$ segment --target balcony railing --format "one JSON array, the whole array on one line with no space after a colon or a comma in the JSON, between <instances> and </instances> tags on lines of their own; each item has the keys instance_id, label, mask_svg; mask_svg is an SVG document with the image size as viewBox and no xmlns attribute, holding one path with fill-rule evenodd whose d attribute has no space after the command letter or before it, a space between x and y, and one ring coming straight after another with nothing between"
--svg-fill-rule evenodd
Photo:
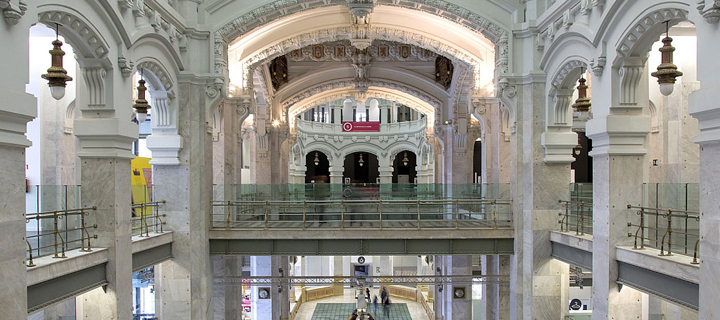
<instances>
[{"instance_id":1,"label":"balcony railing","mask_svg":"<svg viewBox=\"0 0 720 320\"><path fill-rule=\"evenodd\" d=\"M473 228L512 228L511 204L509 200L480 199L394 200L372 199L368 200L327 200L251 201L217 201L212 204L216 207L213 217L213 228L255 228L270 229L274 228L289 229L326 228L344 229L349 228L372 228L376 229L391 228L450 228L454 229Z\"/></svg>"},{"instance_id":2,"label":"balcony railing","mask_svg":"<svg viewBox=\"0 0 720 320\"><path fill-rule=\"evenodd\" d=\"M564 206L564 212L558 213L561 218L559 221L561 232L569 232L574 231L576 235L592 234L593 228L592 220L593 221L592 210L593 204L582 201L579 202L575 201L570 201L558 200Z\"/></svg>"},{"instance_id":3,"label":"balcony railing","mask_svg":"<svg viewBox=\"0 0 720 320\"><path fill-rule=\"evenodd\" d=\"M628 227L633 227L637 228L635 232L627 235L634 238L634 249L642 249L649 247L660 249L660 256L670 256L674 253L686 255L693 255L693 264L698 264L697 258L699 242L699 229L689 229L688 226L693 225L699 225L700 219L700 214L696 211L678 210L674 209L645 207L628 205L627 209L635 209L639 219L639 223L628 223Z\"/></svg>"},{"instance_id":4,"label":"balcony railing","mask_svg":"<svg viewBox=\"0 0 720 320\"><path fill-rule=\"evenodd\" d=\"M83 251L87 252L92 251L91 239L97 239L97 235L90 235L89 228L97 228L97 225L90 226L86 225L85 217L97 209L95 206L91 208L84 208L57 210L26 214L26 223L33 223L39 226L50 226L41 228L34 234L26 236L27 250L27 266L31 267L35 266L33 259L39 257L53 254L53 258L66 258L66 251L79 248Z\"/></svg>"},{"instance_id":5,"label":"balcony railing","mask_svg":"<svg viewBox=\"0 0 720 320\"><path fill-rule=\"evenodd\" d=\"M313 184L302 184L252 185L248 184L238 185L214 185L214 201L281 201L297 200L301 201L348 200L427 200L454 199L510 199L510 184L333 184L315 183Z\"/></svg>"},{"instance_id":6,"label":"balcony railing","mask_svg":"<svg viewBox=\"0 0 720 320\"><path fill-rule=\"evenodd\" d=\"M150 202L135 204L132 205L133 215L131 222L132 227L131 231L131 235L135 236L148 237L150 232L163 233L163 226L166 222L162 219L167 216L158 212L161 206L167 202L165 201L156 201L154 202Z\"/></svg>"}]
</instances>

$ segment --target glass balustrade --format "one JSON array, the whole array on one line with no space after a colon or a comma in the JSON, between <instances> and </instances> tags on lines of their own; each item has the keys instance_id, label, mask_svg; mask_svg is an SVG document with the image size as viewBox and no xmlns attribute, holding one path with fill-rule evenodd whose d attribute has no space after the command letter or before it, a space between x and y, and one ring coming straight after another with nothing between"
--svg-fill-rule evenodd
<instances>
[{"instance_id":1,"label":"glass balustrade","mask_svg":"<svg viewBox=\"0 0 720 320\"><path fill-rule=\"evenodd\" d=\"M311 228L315 227L352 228L502 228L512 227L512 219L509 184L494 184L490 185L472 184L457 185L425 184L303 184L299 185L216 185L214 191L215 196L213 226L217 228Z\"/></svg>"}]
</instances>

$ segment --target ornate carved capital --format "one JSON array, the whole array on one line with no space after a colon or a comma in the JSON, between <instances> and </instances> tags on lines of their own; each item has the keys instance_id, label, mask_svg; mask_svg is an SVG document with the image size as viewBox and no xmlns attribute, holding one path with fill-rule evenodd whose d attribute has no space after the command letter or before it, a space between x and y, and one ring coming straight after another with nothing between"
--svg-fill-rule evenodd
<instances>
[{"instance_id":1,"label":"ornate carved capital","mask_svg":"<svg viewBox=\"0 0 720 320\"><path fill-rule=\"evenodd\" d=\"M105 98L105 81L106 71L103 67L97 66L92 67L83 67L82 70L88 92L88 107L93 108L104 108L106 103Z\"/></svg>"},{"instance_id":2,"label":"ornate carved capital","mask_svg":"<svg viewBox=\"0 0 720 320\"><path fill-rule=\"evenodd\" d=\"M604 56L599 56L598 58L594 59L591 60L590 64L592 71L595 76L601 76L604 70L604 67L606 63L606 57Z\"/></svg>"},{"instance_id":3,"label":"ornate carved capital","mask_svg":"<svg viewBox=\"0 0 720 320\"><path fill-rule=\"evenodd\" d=\"M121 71L122 77L127 78L131 76L133 72L134 63L129 59L126 58L122 56L118 56L118 66Z\"/></svg>"},{"instance_id":4,"label":"ornate carved capital","mask_svg":"<svg viewBox=\"0 0 720 320\"><path fill-rule=\"evenodd\" d=\"M699 12L708 23L718 23L720 20L720 0L698 0L698 4L697 8Z\"/></svg>"}]
</instances>

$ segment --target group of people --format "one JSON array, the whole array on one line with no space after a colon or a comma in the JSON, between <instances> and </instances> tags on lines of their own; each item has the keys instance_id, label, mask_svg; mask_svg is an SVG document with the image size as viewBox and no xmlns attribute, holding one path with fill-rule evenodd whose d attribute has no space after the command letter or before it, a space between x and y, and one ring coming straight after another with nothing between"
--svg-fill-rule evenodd
<instances>
[{"instance_id":1,"label":"group of people","mask_svg":"<svg viewBox=\"0 0 720 320\"><path fill-rule=\"evenodd\" d=\"M383 309L383 313L384 317L389 317L390 311L389 312L390 304L390 297L386 287L382 286L380 292L380 302ZM367 319L374 320L372 316L369 313L363 312L358 313L358 309L355 309L349 320L363 320ZM372 302L374 310L374 314L378 315L377 314L378 300L378 296L374 295L371 301L370 295L371 296L369 288L366 288L365 295L366 300L367 298L367 306Z\"/></svg>"}]
</instances>

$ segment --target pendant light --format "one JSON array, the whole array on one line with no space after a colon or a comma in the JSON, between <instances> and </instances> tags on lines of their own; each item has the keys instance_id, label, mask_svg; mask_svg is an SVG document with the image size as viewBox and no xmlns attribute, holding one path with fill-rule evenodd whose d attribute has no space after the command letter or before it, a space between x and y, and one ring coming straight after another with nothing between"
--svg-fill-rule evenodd
<instances>
[{"instance_id":1,"label":"pendant light","mask_svg":"<svg viewBox=\"0 0 720 320\"><path fill-rule=\"evenodd\" d=\"M584 78L585 72L584 68L581 68L581 78L577 81L579 81L578 90L578 98L572 106L572 107L578 114L578 118L582 121L587 121L591 104L590 100L587 96L587 92L588 86L584 83L586 83L586 79Z\"/></svg>"},{"instance_id":2,"label":"pendant light","mask_svg":"<svg viewBox=\"0 0 720 320\"><path fill-rule=\"evenodd\" d=\"M580 155L582 150L582 146L580 142L580 137L578 133L578 142L576 146L574 147L573 148L573 153L575 156L579 156Z\"/></svg>"},{"instance_id":3,"label":"pendant light","mask_svg":"<svg viewBox=\"0 0 720 320\"><path fill-rule=\"evenodd\" d=\"M52 41L53 49L48 51L51 55L51 66L47 71L48 73L40 75L43 79L48 80L48 83L51 94L54 99L59 100L63 98L65 93L66 82L72 81L72 77L68 76L66 71L63 67L63 57L65 53L61 48L63 42L59 40L59 24L56 24L56 40Z\"/></svg>"},{"instance_id":4,"label":"pendant light","mask_svg":"<svg viewBox=\"0 0 720 320\"><path fill-rule=\"evenodd\" d=\"M659 50L661 53L661 63L658 67L656 72L651 73L652 76L658 78L658 81L661 93L666 96L670 95L674 89L674 83L676 82L676 78L681 76L684 74L677 70L677 66L673 62L673 53L676 49L671 44L673 39L669 37L669 21L666 21L666 36L662 41L664 45Z\"/></svg>"},{"instance_id":5,"label":"pendant light","mask_svg":"<svg viewBox=\"0 0 720 320\"><path fill-rule=\"evenodd\" d=\"M404 152L404 156L402 160L404 166L407 166L409 161L409 160L407 156L407 152Z\"/></svg>"},{"instance_id":6,"label":"pendant light","mask_svg":"<svg viewBox=\"0 0 720 320\"><path fill-rule=\"evenodd\" d=\"M143 73L144 69L141 69L141 77L138 82L137 93L138 98L136 100L133 106L136 111L136 117L139 123L143 123L146 119L148 110L151 108L148 102L145 98L145 93L147 89L144 84L146 83L143 79Z\"/></svg>"},{"instance_id":7,"label":"pendant light","mask_svg":"<svg viewBox=\"0 0 720 320\"><path fill-rule=\"evenodd\" d=\"M360 167L362 167L364 163L363 156L362 152L360 155L359 161L358 162Z\"/></svg>"},{"instance_id":8,"label":"pendant light","mask_svg":"<svg viewBox=\"0 0 720 320\"><path fill-rule=\"evenodd\" d=\"M319 161L318 152L315 152L315 156L314 161L315 166L318 166L319 165Z\"/></svg>"}]
</instances>

